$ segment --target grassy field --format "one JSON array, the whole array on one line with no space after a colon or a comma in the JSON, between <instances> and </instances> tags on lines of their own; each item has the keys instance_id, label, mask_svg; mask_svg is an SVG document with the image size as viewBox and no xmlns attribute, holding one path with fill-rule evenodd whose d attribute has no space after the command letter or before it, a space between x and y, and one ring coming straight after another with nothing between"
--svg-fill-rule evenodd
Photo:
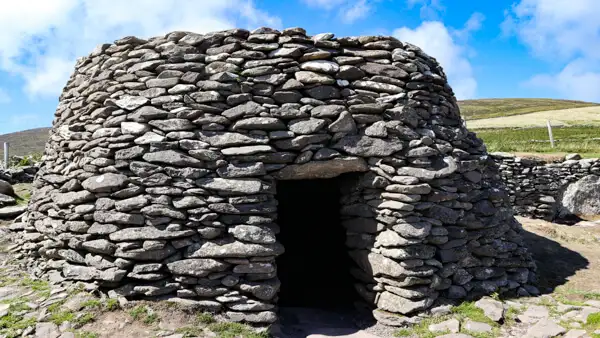
<instances>
[{"instance_id":1,"label":"grassy field","mask_svg":"<svg viewBox=\"0 0 600 338\"><path fill-rule=\"evenodd\" d=\"M498 151L516 153L539 153L554 154L579 153L585 157L600 157L600 129L596 126L577 126L573 127L561 127L553 128L553 134L555 141L555 148L551 147L546 128L520 128L486 129L474 130L478 137L482 138L490 152L494 152Z\"/></svg>"},{"instance_id":2,"label":"grassy field","mask_svg":"<svg viewBox=\"0 0 600 338\"><path fill-rule=\"evenodd\" d=\"M466 100L458 102L463 118L468 121L478 119L484 119L498 117L518 115L542 111L566 109L595 106L600 106L600 104L588 102L567 100L543 99L529 99L507 98L505 99L488 99Z\"/></svg>"},{"instance_id":3,"label":"grassy field","mask_svg":"<svg viewBox=\"0 0 600 338\"><path fill-rule=\"evenodd\" d=\"M600 125L600 106L595 106L591 107L575 108L546 111L511 116L472 120L467 120L467 127L471 129L510 128L539 127L545 127L548 119L553 127L563 126Z\"/></svg>"},{"instance_id":4,"label":"grassy field","mask_svg":"<svg viewBox=\"0 0 600 338\"><path fill-rule=\"evenodd\" d=\"M10 143L10 155L22 156L34 153L43 153L45 144L48 138L50 128L39 128L37 129L32 129L13 133L0 135L0 159L3 155L3 147L2 145L5 141Z\"/></svg>"}]
</instances>

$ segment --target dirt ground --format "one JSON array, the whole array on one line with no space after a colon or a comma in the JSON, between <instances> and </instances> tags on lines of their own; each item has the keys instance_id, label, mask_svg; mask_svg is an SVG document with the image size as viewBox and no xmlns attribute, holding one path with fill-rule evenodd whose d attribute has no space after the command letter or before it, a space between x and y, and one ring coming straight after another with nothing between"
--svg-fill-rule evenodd
<instances>
[{"instance_id":1,"label":"dirt ground","mask_svg":"<svg viewBox=\"0 0 600 338\"><path fill-rule=\"evenodd\" d=\"M529 249L533 254L538 266L539 285L542 292L560 294L572 300L579 300L591 298L596 298L596 294L600 295L600 222L592 222L584 221L572 226L562 225L539 220L535 220L522 217L517 217L526 231L525 236Z\"/></svg>"}]
</instances>

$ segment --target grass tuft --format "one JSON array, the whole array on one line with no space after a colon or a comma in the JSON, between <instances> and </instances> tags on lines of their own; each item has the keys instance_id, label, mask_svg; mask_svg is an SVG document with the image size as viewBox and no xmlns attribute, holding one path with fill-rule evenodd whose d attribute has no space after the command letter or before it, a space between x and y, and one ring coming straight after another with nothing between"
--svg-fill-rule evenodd
<instances>
[{"instance_id":1,"label":"grass tuft","mask_svg":"<svg viewBox=\"0 0 600 338\"><path fill-rule=\"evenodd\" d=\"M82 304L82 307L85 308L98 309L102 307L102 303L100 300L96 299L90 299Z\"/></svg>"},{"instance_id":2,"label":"grass tuft","mask_svg":"<svg viewBox=\"0 0 600 338\"><path fill-rule=\"evenodd\" d=\"M204 333L202 329L198 327L190 326L187 327L177 328L175 332L179 334L183 334L184 338L193 337L201 337Z\"/></svg>"},{"instance_id":3,"label":"grass tuft","mask_svg":"<svg viewBox=\"0 0 600 338\"><path fill-rule=\"evenodd\" d=\"M144 323L149 325L158 322L160 319L156 313L151 309L143 305L139 305L130 310L129 314L133 319L137 321L141 321Z\"/></svg>"},{"instance_id":4,"label":"grass tuft","mask_svg":"<svg viewBox=\"0 0 600 338\"><path fill-rule=\"evenodd\" d=\"M51 288L48 282L43 280L34 280L29 277L24 277L26 278L21 279L19 284L22 286L27 287L34 291L39 295L45 297L49 297Z\"/></svg>"},{"instance_id":5,"label":"grass tuft","mask_svg":"<svg viewBox=\"0 0 600 338\"><path fill-rule=\"evenodd\" d=\"M157 314L153 312L153 313L148 314L143 320L144 323L149 325L154 323L158 322L159 318Z\"/></svg>"},{"instance_id":6,"label":"grass tuft","mask_svg":"<svg viewBox=\"0 0 600 338\"><path fill-rule=\"evenodd\" d=\"M505 316L504 321L505 325L511 326L515 324L517 316L521 314L523 312L523 308L519 308L512 306L510 306L505 312Z\"/></svg>"},{"instance_id":7,"label":"grass tuft","mask_svg":"<svg viewBox=\"0 0 600 338\"><path fill-rule=\"evenodd\" d=\"M592 325L596 327L600 326L600 313L596 313L588 315L586 322L587 325Z\"/></svg>"},{"instance_id":8,"label":"grass tuft","mask_svg":"<svg viewBox=\"0 0 600 338\"><path fill-rule=\"evenodd\" d=\"M76 338L99 338L100 336L98 333L86 331L80 331L75 333Z\"/></svg>"},{"instance_id":9,"label":"grass tuft","mask_svg":"<svg viewBox=\"0 0 600 338\"><path fill-rule=\"evenodd\" d=\"M398 330L394 333L394 336L399 337L409 337L413 335L414 334L413 330L407 328L403 328Z\"/></svg>"},{"instance_id":10,"label":"grass tuft","mask_svg":"<svg viewBox=\"0 0 600 338\"><path fill-rule=\"evenodd\" d=\"M116 299L111 298L106 301L105 308L109 311L114 311L118 309L119 307L119 303L117 299Z\"/></svg>"},{"instance_id":11,"label":"grass tuft","mask_svg":"<svg viewBox=\"0 0 600 338\"><path fill-rule=\"evenodd\" d=\"M62 323L67 321L70 322L75 322L75 315L73 312L69 311L58 311L56 312L51 314L49 318L49 322L50 321L57 325L61 325Z\"/></svg>"},{"instance_id":12,"label":"grass tuft","mask_svg":"<svg viewBox=\"0 0 600 338\"><path fill-rule=\"evenodd\" d=\"M210 324L215 323L215 320L212 314L207 312L205 312L197 315L197 319L200 324Z\"/></svg>"},{"instance_id":13,"label":"grass tuft","mask_svg":"<svg viewBox=\"0 0 600 338\"><path fill-rule=\"evenodd\" d=\"M234 338L238 337L251 338L268 338L269 334L266 332L256 332L249 326L242 324L238 323L224 322L219 323L214 323L209 325L208 328L215 333L216 333L219 338Z\"/></svg>"},{"instance_id":14,"label":"grass tuft","mask_svg":"<svg viewBox=\"0 0 600 338\"><path fill-rule=\"evenodd\" d=\"M457 306L453 307L452 312L459 321L463 321L464 319L468 318L474 321L486 323L494 327L498 327L498 324L489 318L485 315L483 310L475 306L475 302L464 302Z\"/></svg>"}]
</instances>

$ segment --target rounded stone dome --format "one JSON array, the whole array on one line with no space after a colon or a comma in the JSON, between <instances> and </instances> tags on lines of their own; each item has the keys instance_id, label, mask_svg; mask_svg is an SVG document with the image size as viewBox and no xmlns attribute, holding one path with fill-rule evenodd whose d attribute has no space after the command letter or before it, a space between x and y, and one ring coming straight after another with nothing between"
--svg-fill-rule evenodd
<instances>
[{"instance_id":1,"label":"rounded stone dome","mask_svg":"<svg viewBox=\"0 0 600 338\"><path fill-rule=\"evenodd\" d=\"M453 93L438 62L416 46L387 36L334 37L333 33L307 37L304 28L239 30L235 29L205 34L174 32L147 40L129 36L97 47L89 56L80 58L60 98L41 169L36 177L21 244L37 274L56 282L70 280L96 283L114 297L185 297L204 310L218 312L233 322L270 323L277 320L278 292L281 286L276 259L286 251L278 236L287 229L278 222L277 183L286 180L327 180L342 176L339 223L345 230L347 252L354 262L351 271L356 292L373 307L376 319L386 322L391 313L412 316L445 299L462 299L495 292L526 294L526 285L535 280L535 266L525 246L494 163L488 156L483 142L465 128Z\"/></svg>"}]
</instances>

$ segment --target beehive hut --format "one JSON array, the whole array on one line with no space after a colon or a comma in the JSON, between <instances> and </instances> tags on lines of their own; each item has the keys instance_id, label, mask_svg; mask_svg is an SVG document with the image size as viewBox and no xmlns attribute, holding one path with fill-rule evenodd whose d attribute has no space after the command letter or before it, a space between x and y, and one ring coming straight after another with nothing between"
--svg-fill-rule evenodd
<instances>
[{"instance_id":1,"label":"beehive hut","mask_svg":"<svg viewBox=\"0 0 600 338\"><path fill-rule=\"evenodd\" d=\"M416 46L389 37L371 36L335 38L332 33L308 37L303 28L252 30L236 29L206 34L176 32L146 40L130 36L98 47L88 56L80 59L62 94L29 209L22 245L37 273L54 281L71 280L99 283L111 296L188 298L204 310L219 312L234 322L269 323L276 321L278 306L313 306L341 304L357 296L371 304L379 318L390 313L411 316L427 309L438 299L463 299L493 292L527 293L535 267L521 239L519 223L514 219L495 166L481 140L464 128L455 97L438 62Z\"/></svg>"}]
</instances>

